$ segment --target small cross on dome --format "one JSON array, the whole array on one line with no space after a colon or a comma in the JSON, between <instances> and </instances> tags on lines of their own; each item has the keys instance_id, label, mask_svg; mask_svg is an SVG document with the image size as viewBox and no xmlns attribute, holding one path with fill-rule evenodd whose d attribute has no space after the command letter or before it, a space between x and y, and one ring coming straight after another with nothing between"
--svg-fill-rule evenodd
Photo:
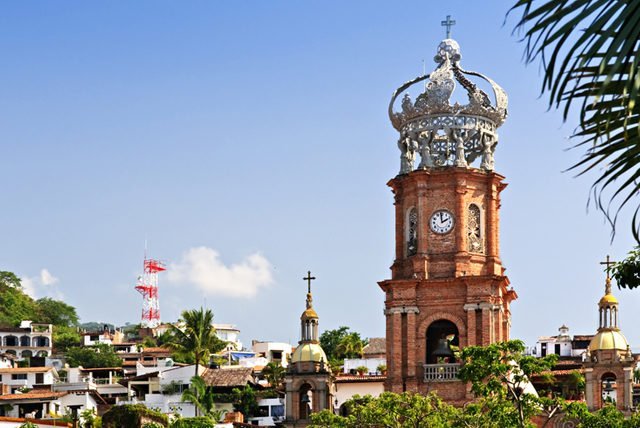
<instances>
[{"instance_id":1,"label":"small cross on dome","mask_svg":"<svg viewBox=\"0 0 640 428\"><path fill-rule=\"evenodd\" d=\"M447 20L441 21L441 26L447 27L446 28L446 39L450 39L451 31L451 27L456 24L456 20L451 20L451 15L447 15L445 19Z\"/></svg>"},{"instance_id":2,"label":"small cross on dome","mask_svg":"<svg viewBox=\"0 0 640 428\"><path fill-rule=\"evenodd\" d=\"M308 277L304 277L303 280L307 281L308 285L308 293L311 293L311 281L316 279L316 278L311 276L311 272L309 270L307 276Z\"/></svg>"}]
</instances>

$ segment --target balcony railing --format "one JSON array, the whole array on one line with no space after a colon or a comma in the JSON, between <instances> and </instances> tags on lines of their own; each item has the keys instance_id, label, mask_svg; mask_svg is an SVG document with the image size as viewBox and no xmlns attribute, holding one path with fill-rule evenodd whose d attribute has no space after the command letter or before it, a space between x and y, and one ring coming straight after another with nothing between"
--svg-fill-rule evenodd
<instances>
[{"instance_id":1,"label":"balcony railing","mask_svg":"<svg viewBox=\"0 0 640 428\"><path fill-rule=\"evenodd\" d=\"M451 364L424 364L424 382L443 382L458 381L458 373L460 368L460 364L455 363Z\"/></svg>"}]
</instances>

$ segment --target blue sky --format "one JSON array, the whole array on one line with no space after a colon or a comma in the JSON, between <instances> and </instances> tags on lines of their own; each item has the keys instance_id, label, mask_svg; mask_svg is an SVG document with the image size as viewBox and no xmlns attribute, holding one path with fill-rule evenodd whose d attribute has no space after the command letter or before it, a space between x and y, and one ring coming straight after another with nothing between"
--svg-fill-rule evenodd
<instances>
[{"instance_id":1,"label":"blue sky","mask_svg":"<svg viewBox=\"0 0 640 428\"><path fill-rule=\"evenodd\" d=\"M596 302L603 292L604 278L599 262L608 254L619 260L633 245L624 216L614 242L600 212L586 208L591 178L562 172L580 158L580 151L567 151L572 128L538 96L541 80L538 66L522 64L523 45L511 34L515 19L504 20L511 1L473 2L459 0L446 2L319 1L227 2L13 2L0 6L0 128L2 208L0 212L0 269L17 272L36 297L50 295L76 306L83 321L138 322L142 299L133 288L142 266L145 239L151 256L165 260L171 269L160 278L160 303L164 321L176 320L181 310L205 305L214 310L216 321L239 325L244 343L259 340L298 341L298 318L304 307L304 275L309 268L316 277L314 299L323 330L346 325L368 337L384 335L383 296L376 283L389 277L393 254L393 204L386 182L398 172L397 136L385 113L393 89L421 73L423 58L430 71L437 43L445 36L440 21L449 13L457 22L452 35L461 45L463 67L487 74L509 92L510 116L501 130L495 167L507 180L501 211L501 256L520 299L513 304L513 335L532 344L537 336L554 334L563 322L575 333L591 334L597 327ZM615 291L621 301L621 327L632 344L639 344L638 292Z\"/></svg>"}]
</instances>

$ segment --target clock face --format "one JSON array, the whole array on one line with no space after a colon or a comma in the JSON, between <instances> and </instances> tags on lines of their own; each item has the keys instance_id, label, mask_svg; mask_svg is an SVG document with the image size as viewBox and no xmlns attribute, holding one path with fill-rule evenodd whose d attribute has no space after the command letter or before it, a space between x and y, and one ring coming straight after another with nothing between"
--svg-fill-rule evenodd
<instances>
[{"instance_id":1,"label":"clock face","mask_svg":"<svg viewBox=\"0 0 640 428\"><path fill-rule=\"evenodd\" d=\"M449 211L445 210L437 210L432 214L430 221L430 227L433 232L439 234L443 234L447 233L452 230L454 224L454 220L453 216Z\"/></svg>"}]
</instances>

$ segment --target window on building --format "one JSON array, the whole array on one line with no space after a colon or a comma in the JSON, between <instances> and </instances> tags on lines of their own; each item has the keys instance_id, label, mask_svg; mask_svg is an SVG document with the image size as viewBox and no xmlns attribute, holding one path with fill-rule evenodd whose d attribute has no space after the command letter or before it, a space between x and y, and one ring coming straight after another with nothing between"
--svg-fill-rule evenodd
<instances>
[{"instance_id":1,"label":"window on building","mask_svg":"<svg viewBox=\"0 0 640 428\"><path fill-rule=\"evenodd\" d=\"M481 213L480 209L476 204L470 204L468 211L468 224L467 228L468 246L468 251L478 253L482 253L484 249L482 236L481 223Z\"/></svg>"},{"instance_id":2,"label":"window on building","mask_svg":"<svg viewBox=\"0 0 640 428\"><path fill-rule=\"evenodd\" d=\"M560 355L561 353L561 345L559 344L555 344L555 353L556 355Z\"/></svg>"},{"instance_id":3,"label":"window on building","mask_svg":"<svg viewBox=\"0 0 640 428\"><path fill-rule=\"evenodd\" d=\"M418 216L416 208L411 208L408 213L407 218L407 234L406 238L407 244L407 255L409 256L417 254L418 236Z\"/></svg>"},{"instance_id":4,"label":"window on building","mask_svg":"<svg viewBox=\"0 0 640 428\"><path fill-rule=\"evenodd\" d=\"M542 343L541 346L541 357L545 357L547 354L547 343Z\"/></svg>"},{"instance_id":5,"label":"window on building","mask_svg":"<svg viewBox=\"0 0 640 428\"><path fill-rule=\"evenodd\" d=\"M12 380L27 380L27 374L23 373L21 374L12 374L11 376Z\"/></svg>"},{"instance_id":6,"label":"window on building","mask_svg":"<svg viewBox=\"0 0 640 428\"><path fill-rule=\"evenodd\" d=\"M35 383L38 384L43 384L44 382L44 373L36 373L36 379Z\"/></svg>"}]
</instances>

